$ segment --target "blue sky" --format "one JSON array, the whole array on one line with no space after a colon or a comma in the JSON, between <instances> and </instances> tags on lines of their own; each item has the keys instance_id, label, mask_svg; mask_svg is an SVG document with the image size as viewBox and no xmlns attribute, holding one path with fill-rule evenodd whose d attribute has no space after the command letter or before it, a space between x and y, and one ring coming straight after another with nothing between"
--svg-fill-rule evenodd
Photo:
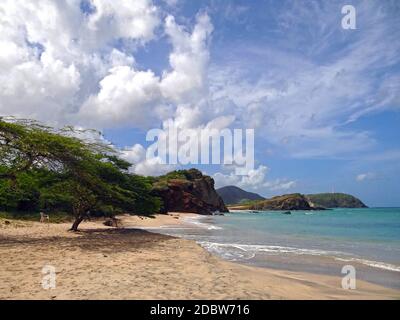
<instances>
[{"instance_id":1,"label":"blue sky","mask_svg":"<svg viewBox=\"0 0 400 320\"><path fill-rule=\"evenodd\" d=\"M197 12L204 10L209 13L215 29L213 35L211 49L211 63L229 65L237 64L247 76L247 81L255 82L266 73L272 72L279 73L282 66L285 73L297 67L293 61L282 62L283 66L275 64L273 54L286 56L322 66L338 59L342 51L347 52L355 40L366 35L368 30L363 31L363 25L376 18L366 15L358 19L358 30L341 30L340 21L343 16L340 10L342 6L348 2L338 2L328 8L324 7L324 1L314 2L315 8L308 8L305 2L301 3L301 9L293 7L293 2L267 1L235 1L225 2L209 1L181 2L178 11L183 17L182 21L192 18ZM360 132L367 131L375 145L362 153L355 152L348 155L334 154L336 145L327 146L332 150L332 156L294 158L284 150L278 150L273 154L258 153L257 161L270 167L269 178L273 180L283 178L296 181L296 186L292 191L305 192L329 192L333 190L340 192L348 192L359 196L369 204L377 206L400 205L398 193L400 186L397 178L400 171L399 156L395 154L387 159L373 160L375 154L399 150L400 126L399 99L386 109L367 114L350 123L340 123L344 130ZM154 62L153 57L144 50L143 55L139 54L137 59L145 68L149 67L155 70L164 70L168 64L167 55ZM372 83L381 81L389 76L399 75L400 66L398 60L394 64L384 68L371 78ZM394 3L386 2L388 11L390 6L394 9L393 14L400 13L400 7ZM258 138L256 145L258 151L269 143ZM356 177L363 173L372 173L364 181L357 181ZM399 31L398 19L393 16L393 32ZM154 44L155 52L159 48L166 49L168 42ZM262 195L276 195L277 191L261 190ZM325 28L330 30L320 31L321 23L328 16ZM291 25L285 25L289 15L293 20ZM296 10L301 10L301 15L296 18ZM349 107L337 105L337 109ZM391 45L383 39L382 44ZM357 10L357 2L352 2ZM390 28L390 18L386 26ZM355 91L358 83L353 83ZM333 118L332 121L345 121ZM116 134L115 139L119 139L120 135ZM320 14L316 8L321 8ZM130 141L124 141L125 146Z\"/></svg>"},{"instance_id":2,"label":"blue sky","mask_svg":"<svg viewBox=\"0 0 400 320\"><path fill-rule=\"evenodd\" d=\"M201 128L216 123L219 128L255 128L256 167L248 178L234 176L231 168L204 165L196 166L214 177L218 186L232 183L265 196L295 192L307 193L336 191L354 194L371 206L400 206L400 142L400 40L400 3L394 0L374 1L221 1L147 0L106 2L102 0L83 1L73 0L63 4L44 1L32 1L31 6L4 1L5 18L0 23L4 53L0 57L1 76L7 78L0 87L0 114L5 115L28 116L56 126L68 124L99 129L106 139L121 149L123 156L134 164L132 171L139 174L158 174L176 167L165 166L144 160L145 134L150 128L161 128L167 119L173 119L179 128ZM341 9L347 3L356 8L357 29L345 31L341 26Z\"/></svg>"}]
</instances>

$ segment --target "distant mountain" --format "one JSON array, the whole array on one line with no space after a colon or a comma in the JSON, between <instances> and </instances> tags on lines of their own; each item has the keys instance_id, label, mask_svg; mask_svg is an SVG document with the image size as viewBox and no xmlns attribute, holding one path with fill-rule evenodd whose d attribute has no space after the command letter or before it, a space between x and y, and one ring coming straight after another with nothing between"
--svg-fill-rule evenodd
<instances>
[{"instance_id":1,"label":"distant mountain","mask_svg":"<svg viewBox=\"0 0 400 320\"><path fill-rule=\"evenodd\" d=\"M234 186L226 186L216 190L223 200L225 204L238 204L249 201L260 200L264 200L265 198L256 193L248 192L238 187Z\"/></svg>"},{"instance_id":2,"label":"distant mountain","mask_svg":"<svg viewBox=\"0 0 400 320\"><path fill-rule=\"evenodd\" d=\"M310 202L316 206L319 206L327 208L368 208L362 201L355 197L351 195L342 193L321 193L319 194L310 194L306 196Z\"/></svg>"},{"instance_id":3,"label":"distant mountain","mask_svg":"<svg viewBox=\"0 0 400 320\"><path fill-rule=\"evenodd\" d=\"M272 198L261 200L255 200L229 207L232 210L302 210L323 210L326 208L366 208L365 204L353 196L341 193L332 193L314 194L306 195L295 193L272 197Z\"/></svg>"}]
</instances>

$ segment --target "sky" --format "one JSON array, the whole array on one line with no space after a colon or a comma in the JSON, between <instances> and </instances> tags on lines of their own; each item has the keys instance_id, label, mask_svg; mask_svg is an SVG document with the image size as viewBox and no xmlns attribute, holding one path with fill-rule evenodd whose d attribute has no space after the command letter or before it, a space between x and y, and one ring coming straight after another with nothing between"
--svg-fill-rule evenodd
<instances>
[{"instance_id":1,"label":"sky","mask_svg":"<svg viewBox=\"0 0 400 320\"><path fill-rule=\"evenodd\" d=\"M345 1L284 1L262 0L256 1L114 0L68 0L64 1L36 0L29 1L1 0L0 8L0 116L28 117L56 127L71 125L81 128L93 128L102 132L102 139L113 144L124 158L132 163L131 172L145 175L156 175L188 166L160 164L157 158L146 159L146 133L152 128L166 128L170 120L176 128L204 129L251 128L255 133L255 167L244 176L235 175L234 166L214 165L193 165L214 178L217 187L232 184L265 196L289 193L346 192L361 198L368 206L400 206L400 6L397 0ZM356 8L356 29L342 29L342 7L349 4Z\"/></svg>"}]
</instances>

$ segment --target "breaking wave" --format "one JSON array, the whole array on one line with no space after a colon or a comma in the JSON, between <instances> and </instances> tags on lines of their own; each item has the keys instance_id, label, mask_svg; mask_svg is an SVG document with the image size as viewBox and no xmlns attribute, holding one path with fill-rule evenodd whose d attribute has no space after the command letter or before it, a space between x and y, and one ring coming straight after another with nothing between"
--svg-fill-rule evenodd
<instances>
[{"instance_id":1,"label":"breaking wave","mask_svg":"<svg viewBox=\"0 0 400 320\"><path fill-rule=\"evenodd\" d=\"M248 260L254 258L257 253L280 254L285 254L308 255L318 256L333 257L335 260L347 262L356 262L371 267L391 271L400 272L400 266L381 262L355 258L343 258L346 253L335 251L329 251L313 249L308 249L291 247L268 245L260 245L229 243L220 243L205 241L198 241L199 244L210 252L220 256L225 259L233 261Z\"/></svg>"}]
</instances>

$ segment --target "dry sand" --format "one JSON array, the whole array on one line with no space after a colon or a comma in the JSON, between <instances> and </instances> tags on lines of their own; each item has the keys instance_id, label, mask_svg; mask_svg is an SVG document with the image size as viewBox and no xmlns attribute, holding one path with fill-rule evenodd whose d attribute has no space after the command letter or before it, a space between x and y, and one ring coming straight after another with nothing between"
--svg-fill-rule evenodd
<instances>
[{"instance_id":1,"label":"dry sand","mask_svg":"<svg viewBox=\"0 0 400 320\"><path fill-rule=\"evenodd\" d=\"M137 229L126 228L116 229L103 226L101 222L84 222L81 226L81 232L75 233L67 232L69 224L47 224L13 221L6 225L4 220L0 220L0 299L400 299L400 292L364 282L357 281L357 290L341 290L341 278L251 267L224 261L208 253L193 241L185 240ZM122 217L124 226L152 227L185 223L182 214L176 213L172 215L158 215L154 218ZM49 264L56 268L56 288L48 290L42 288L42 267Z\"/></svg>"}]
</instances>

